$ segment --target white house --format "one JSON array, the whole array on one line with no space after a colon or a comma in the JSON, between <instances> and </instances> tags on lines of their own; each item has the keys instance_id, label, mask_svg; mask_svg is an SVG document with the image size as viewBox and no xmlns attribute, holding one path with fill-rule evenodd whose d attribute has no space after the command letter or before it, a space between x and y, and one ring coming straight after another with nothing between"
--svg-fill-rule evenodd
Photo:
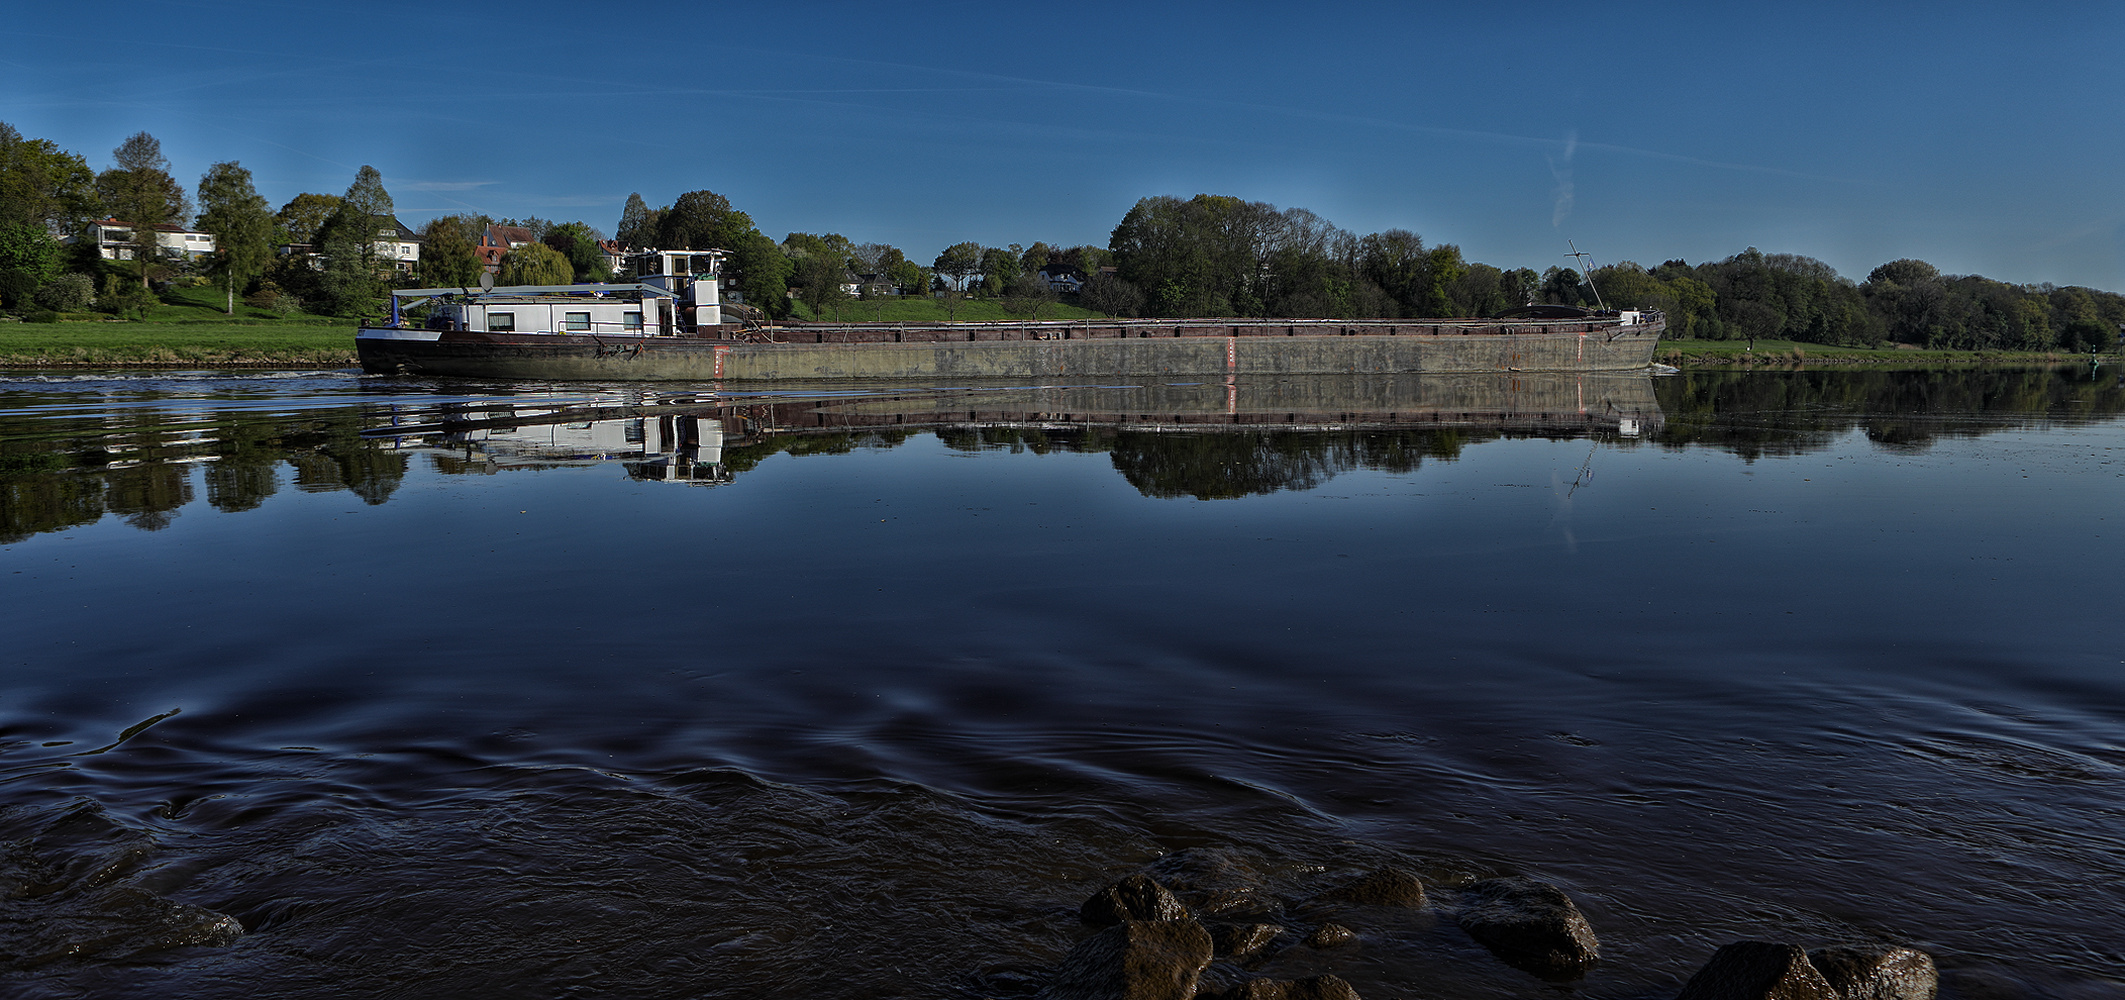
<instances>
[{"instance_id":1,"label":"white house","mask_svg":"<svg viewBox=\"0 0 2125 1000\"><path fill-rule=\"evenodd\" d=\"M1039 275L1056 293L1073 294L1080 292L1087 279L1084 272L1074 267L1057 264L1040 269Z\"/></svg>"},{"instance_id":2,"label":"white house","mask_svg":"<svg viewBox=\"0 0 2125 1000\"><path fill-rule=\"evenodd\" d=\"M101 258L113 260L136 260L135 225L110 218L89 223L79 238L96 244ZM216 244L212 234L168 224L156 226L156 244L164 257L190 259L215 252Z\"/></svg>"}]
</instances>

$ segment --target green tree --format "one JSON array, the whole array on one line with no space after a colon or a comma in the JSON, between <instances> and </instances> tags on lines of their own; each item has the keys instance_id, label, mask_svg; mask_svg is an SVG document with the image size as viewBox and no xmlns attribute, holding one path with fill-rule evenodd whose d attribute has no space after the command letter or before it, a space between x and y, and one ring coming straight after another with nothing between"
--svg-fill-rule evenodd
<instances>
[{"instance_id":1,"label":"green tree","mask_svg":"<svg viewBox=\"0 0 2125 1000\"><path fill-rule=\"evenodd\" d=\"M340 196L306 192L297 195L279 209L276 219L287 242L299 244L314 244L323 225L338 212L341 201Z\"/></svg>"},{"instance_id":2,"label":"green tree","mask_svg":"<svg viewBox=\"0 0 2125 1000\"><path fill-rule=\"evenodd\" d=\"M428 287L470 287L478 283L484 265L476 252L477 239L485 227L479 220L461 215L447 215L430 220L422 229L423 242L420 264L421 282Z\"/></svg>"},{"instance_id":3,"label":"green tree","mask_svg":"<svg viewBox=\"0 0 2125 1000\"><path fill-rule=\"evenodd\" d=\"M531 243L511 250L501 258L498 285L565 285L573 282L574 272L568 260L557 251L542 243Z\"/></svg>"},{"instance_id":4,"label":"green tree","mask_svg":"<svg viewBox=\"0 0 2125 1000\"><path fill-rule=\"evenodd\" d=\"M101 209L95 186L95 175L81 155L64 151L46 139L26 139L13 127L0 121L0 226L31 226L40 230L63 234L78 233L81 223L98 215Z\"/></svg>"},{"instance_id":5,"label":"green tree","mask_svg":"<svg viewBox=\"0 0 2125 1000\"><path fill-rule=\"evenodd\" d=\"M578 221L551 225L540 241L569 259L576 282L605 282L611 279L611 271L599 242L602 236L585 223Z\"/></svg>"},{"instance_id":6,"label":"green tree","mask_svg":"<svg viewBox=\"0 0 2125 1000\"><path fill-rule=\"evenodd\" d=\"M1037 273L1023 272L1012 277L1006 284L1002 303L1006 311L1014 315L1030 315L1036 322L1043 308L1056 300L1056 294L1048 282Z\"/></svg>"},{"instance_id":7,"label":"green tree","mask_svg":"<svg viewBox=\"0 0 2125 1000\"><path fill-rule=\"evenodd\" d=\"M750 220L745 220L745 231L737 235L730 246L732 270L736 272L735 281L744 302L774 318L786 317L790 312L789 283L793 268L792 263L775 242L751 226ZM743 213L733 212L733 216L743 217Z\"/></svg>"},{"instance_id":8,"label":"green tree","mask_svg":"<svg viewBox=\"0 0 2125 1000\"><path fill-rule=\"evenodd\" d=\"M656 247L667 249L717 249L715 239L726 232L726 223L733 210L728 198L707 190L697 190L681 194L671 207L663 212L657 223Z\"/></svg>"},{"instance_id":9,"label":"green tree","mask_svg":"<svg viewBox=\"0 0 2125 1000\"><path fill-rule=\"evenodd\" d=\"M114 150L114 167L97 176L97 192L114 217L130 225L141 286L146 289L151 273L163 256L158 234L163 225L183 226L188 220L190 207L184 189L169 175L169 163L161 152L159 142L144 130L130 137Z\"/></svg>"},{"instance_id":10,"label":"green tree","mask_svg":"<svg viewBox=\"0 0 2125 1000\"><path fill-rule=\"evenodd\" d=\"M263 273L272 256L273 219L266 201L256 192L250 172L234 161L213 164L200 181L198 192L201 211L198 226L216 237L216 252L209 266L209 273L220 280L225 289L228 315L233 315L235 291Z\"/></svg>"},{"instance_id":11,"label":"green tree","mask_svg":"<svg viewBox=\"0 0 2125 1000\"><path fill-rule=\"evenodd\" d=\"M948 247L937 257L932 266L933 270L952 279L956 290L964 291L968 279L981 272L983 248L979 244L971 242L962 242Z\"/></svg>"},{"instance_id":12,"label":"green tree","mask_svg":"<svg viewBox=\"0 0 2125 1000\"><path fill-rule=\"evenodd\" d=\"M793 256L795 279L802 300L810 308L815 319L823 319L827 306L834 306L838 317L838 306L848 298L844 283L846 268L842 260L832 256L824 249L809 251L798 249ZM787 240L784 249L790 249Z\"/></svg>"},{"instance_id":13,"label":"green tree","mask_svg":"<svg viewBox=\"0 0 2125 1000\"><path fill-rule=\"evenodd\" d=\"M0 223L0 271L21 271L32 280L32 287L43 282L56 271L63 256L63 248L47 231L43 225L35 223Z\"/></svg>"},{"instance_id":14,"label":"green tree","mask_svg":"<svg viewBox=\"0 0 2125 1000\"><path fill-rule=\"evenodd\" d=\"M392 198L384 187L380 173L373 166L363 165L341 200L339 213L345 223L353 226L359 235L354 244L364 273L375 275L381 268L382 262L379 251L379 237L396 235L395 208Z\"/></svg>"},{"instance_id":15,"label":"green tree","mask_svg":"<svg viewBox=\"0 0 2125 1000\"><path fill-rule=\"evenodd\" d=\"M658 225L663 210L651 210L638 193L631 193L626 202L613 239L623 247L634 248L650 248L656 246Z\"/></svg>"}]
</instances>

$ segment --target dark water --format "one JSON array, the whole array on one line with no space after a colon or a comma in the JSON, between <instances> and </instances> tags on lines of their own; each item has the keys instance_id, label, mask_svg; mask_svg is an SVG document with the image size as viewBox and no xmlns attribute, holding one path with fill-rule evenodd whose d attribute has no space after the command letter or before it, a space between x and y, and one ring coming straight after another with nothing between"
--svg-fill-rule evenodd
<instances>
[{"instance_id":1,"label":"dark water","mask_svg":"<svg viewBox=\"0 0 2125 1000\"><path fill-rule=\"evenodd\" d=\"M1094 888L1163 854L1214 851L1263 879L1295 928L1320 917L1295 902L1345 874L1393 860L1443 886L1432 911L1352 915L1361 941L1333 952L1293 947L1262 973L1338 972L1368 997L1667 997L1718 945L1741 939L1908 942L1937 956L1947 997L2125 995L2125 657L2118 582L2125 552L2125 392L2112 372L1708 374L1656 379L1376 380L726 395L367 379L343 373L96 373L0 377L0 862L0 930L37 946L11 958L0 994L27 997L1026 996L1084 930L1073 911ZM1529 873L1567 888L1601 934L1605 960L1578 984L1548 985L1493 960L1452 924L1453 884L1491 873ZM95 902L120 891L137 906L201 906L242 923L207 946L155 948L97 923Z\"/></svg>"}]
</instances>

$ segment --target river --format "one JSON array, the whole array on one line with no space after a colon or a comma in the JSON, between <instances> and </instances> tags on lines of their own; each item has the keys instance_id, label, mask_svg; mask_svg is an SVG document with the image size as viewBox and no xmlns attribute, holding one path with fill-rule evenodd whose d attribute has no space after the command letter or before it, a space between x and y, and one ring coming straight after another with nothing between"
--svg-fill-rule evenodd
<instances>
[{"instance_id":1,"label":"river","mask_svg":"<svg viewBox=\"0 0 2125 1000\"><path fill-rule=\"evenodd\" d=\"M2124 995L2125 659L2117 585L2125 547L2125 389L2114 370L1686 373L1680 376L1369 378L1063 386L622 387L424 381L329 372L13 372L0 375L0 595L9 623L0 673L0 993L21 997L1029 997L1085 929L1075 911L1088 894L1160 857L1210 858L1263 884L1296 934L1319 887L1385 863L1424 875L1439 902L1425 911L1355 914L1355 945L1284 948L1262 974L1337 973L1367 998L1670 997L1719 945L1738 940L1899 942L1934 955L1946 998ZM1507 872L1565 888L1601 937L1602 961L1577 983L1549 984L1495 961L1451 920L1453 886Z\"/></svg>"}]
</instances>

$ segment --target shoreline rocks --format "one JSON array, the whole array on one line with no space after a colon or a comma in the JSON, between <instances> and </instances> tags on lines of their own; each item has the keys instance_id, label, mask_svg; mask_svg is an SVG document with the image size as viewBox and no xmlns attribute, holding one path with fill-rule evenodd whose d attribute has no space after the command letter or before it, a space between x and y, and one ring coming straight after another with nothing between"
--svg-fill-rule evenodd
<instances>
[{"instance_id":1,"label":"shoreline rocks","mask_svg":"<svg viewBox=\"0 0 2125 1000\"><path fill-rule=\"evenodd\" d=\"M1369 940L1376 946L1406 947L1408 935L1436 925L1429 917L1396 916L1396 911L1431 909L1435 896L1416 873L1389 865L1335 877L1318 866L1289 866L1278 880L1227 852L1196 847L1165 856L1088 897L1079 908L1080 918L1101 929L1072 947L1037 994L1043 1000L1359 1000L1355 986L1321 966L1359 961ZM1938 978L1932 957L1914 949L1884 944L1839 944L1808 951L1786 942L1744 941L1723 946L1684 985L1676 1000L1935 1000ZM1483 878L1439 892L1459 929L1506 967L1558 985L1581 979L1600 962L1600 943L1587 919L1563 888L1525 875Z\"/></svg>"}]
</instances>

